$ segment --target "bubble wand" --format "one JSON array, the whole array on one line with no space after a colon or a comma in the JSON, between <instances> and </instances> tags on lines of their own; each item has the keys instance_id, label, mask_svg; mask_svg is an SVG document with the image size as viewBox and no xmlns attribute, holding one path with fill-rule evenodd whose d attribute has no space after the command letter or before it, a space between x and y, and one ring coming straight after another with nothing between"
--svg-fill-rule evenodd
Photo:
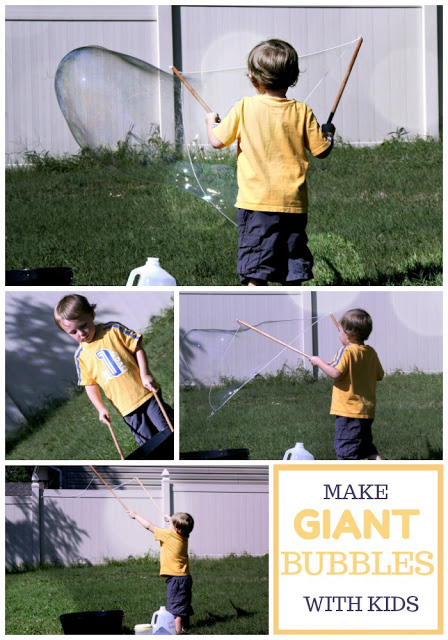
<instances>
[{"instance_id":1,"label":"bubble wand","mask_svg":"<svg viewBox=\"0 0 448 640\"><path fill-rule=\"evenodd\" d=\"M363 37L360 37L357 45L351 59L344 78L336 98L329 116L327 121L327 125L331 123L341 98L350 75L358 54L363 41Z\"/></svg>"},{"instance_id":2,"label":"bubble wand","mask_svg":"<svg viewBox=\"0 0 448 640\"><path fill-rule=\"evenodd\" d=\"M330 316L335 325L339 332L340 329L340 325L339 324L332 313L330 313Z\"/></svg>"},{"instance_id":3,"label":"bubble wand","mask_svg":"<svg viewBox=\"0 0 448 640\"><path fill-rule=\"evenodd\" d=\"M170 68L173 72L180 80L186 87L205 110L209 113L214 112L204 101L190 84L177 69L175 66L170 66Z\"/></svg>"},{"instance_id":4,"label":"bubble wand","mask_svg":"<svg viewBox=\"0 0 448 640\"><path fill-rule=\"evenodd\" d=\"M143 490L153 503L159 511L164 518L165 518L165 515L158 505L144 486L143 484L138 477L135 477L135 479L139 484Z\"/></svg>"},{"instance_id":5,"label":"bubble wand","mask_svg":"<svg viewBox=\"0 0 448 640\"><path fill-rule=\"evenodd\" d=\"M107 420L107 424L111 435L113 439L115 446L118 452L121 459L121 461L125 459L115 434L110 420Z\"/></svg>"},{"instance_id":6,"label":"bubble wand","mask_svg":"<svg viewBox=\"0 0 448 640\"><path fill-rule=\"evenodd\" d=\"M266 337L299 354L309 359L310 357L309 355L276 338L265 332L243 321L238 319L237 322L242 325L257 332L258 333Z\"/></svg>"},{"instance_id":7,"label":"bubble wand","mask_svg":"<svg viewBox=\"0 0 448 640\"><path fill-rule=\"evenodd\" d=\"M93 466L89 465L92 470L97 476L101 481L114 496L118 501L122 507L127 511L125 512L129 512L129 510L124 503L123 503L115 492L107 483L102 477L96 470Z\"/></svg>"}]
</instances>

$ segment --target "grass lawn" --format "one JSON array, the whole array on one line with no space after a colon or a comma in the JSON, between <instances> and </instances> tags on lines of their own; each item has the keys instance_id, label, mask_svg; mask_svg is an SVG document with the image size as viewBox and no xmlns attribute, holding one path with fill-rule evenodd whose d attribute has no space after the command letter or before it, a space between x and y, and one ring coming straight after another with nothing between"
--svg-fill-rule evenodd
<instances>
[{"instance_id":1,"label":"grass lawn","mask_svg":"<svg viewBox=\"0 0 448 640\"><path fill-rule=\"evenodd\" d=\"M329 415L332 381L323 377L316 381L310 374L284 375L256 378L211 417L208 402L208 389L184 388L180 394L180 452L227 448L250 448L250 459L277 460L282 459L285 451L301 441L317 460L333 460L334 417ZM374 441L383 460L401 460L442 459L442 374L416 373L406 374L396 373L387 376L377 386L377 411L373 425Z\"/></svg>"},{"instance_id":2,"label":"grass lawn","mask_svg":"<svg viewBox=\"0 0 448 640\"><path fill-rule=\"evenodd\" d=\"M147 557L95 566L45 568L5 575L5 634L41 635L62 634L59 616L64 613L101 610L123 609L124 613L124 634L134 634L134 625L149 622L153 613L166 603L166 582L158 576L159 558ZM222 559L190 559L190 569L194 580L193 593L193 606L195 614L191 619L191 635L214 634L231 635L268 634L268 557L230 556Z\"/></svg>"},{"instance_id":3,"label":"grass lawn","mask_svg":"<svg viewBox=\"0 0 448 640\"><path fill-rule=\"evenodd\" d=\"M66 401L51 402L40 410L27 417L27 423L12 437L6 441L6 458L21 460L27 459L114 460L118 455L108 428L99 422L97 411L90 402L84 389L75 387ZM172 306L159 316L151 318L148 329L144 332L143 347L147 346L150 353L150 368L161 385L164 399L172 406L174 401L174 353L173 349L174 311ZM112 424L116 436L125 457L137 449L137 445L122 418L106 399L106 405L111 412Z\"/></svg>"},{"instance_id":4,"label":"grass lawn","mask_svg":"<svg viewBox=\"0 0 448 640\"><path fill-rule=\"evenodd\" d=\"M121 159L123 170L114 172L94 161L85 154L59 159L34 156L34 166L6 170L6 269L54 266L71 266L75 268L74 285L125 285L131 269L144 263L147 256L158 256L163 267L176 278L178 285L239 285L236 269L237 229L208 203L174 187L151 182L142 178L142 167L133 169L125 157ZM309 177L310 203L308 235L315 262L313 285L442 285L442 142L431 140L400 141L395 139L373 148L357 148L338 143L328 159L322 161L311 158Z\"/></svg>"}]
</instances>

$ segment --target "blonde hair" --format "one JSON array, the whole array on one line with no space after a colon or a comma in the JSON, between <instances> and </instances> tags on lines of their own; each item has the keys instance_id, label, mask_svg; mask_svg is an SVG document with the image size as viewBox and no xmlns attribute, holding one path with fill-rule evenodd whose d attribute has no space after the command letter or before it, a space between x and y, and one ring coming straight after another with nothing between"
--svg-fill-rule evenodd
<instances>
[{"instance_id":1,"label":"blonde hair","mask_svg":"<svg viewBox=\"0 0 448 640\"><path fill-rule=\"evenodd\" d=\"M95 312L96 304L90 304L88 300L84 296L77 294L72 294L63 297L56 306L54 310L54 319L56 324L61 328L61 321L66 320L74 320L83 315L91 315L93 320L95 317Z\"/></svg>"},{"instance_id":2,"label":"blonde hair","mask_svg":"<svg viewBox=\"0 0 448 640\"><path fill-rule=\"evenodd\" d=\"M194 519L190 514L181 512L177 512L171 516L171 520L173 524L176 529L183 537L188 538L194 526Z\"/></svg>"},{"instance_id":3,"label":"blonde hair","mask_svg":"<svg viewBox=\"0 0 448 640\"><path fill-rule=\"evenodd\" d=\"M362 309L353 309L345 312L340 319L339 322L346 334L360 340L366 340L369 336L373 328L372 319L368 312Z\"/></svg>"},{"instance_id":4,"label":"blonde hair","mask_svg":"<svg viewBox=\"0 0 448 640\"><path fill-rule=\"evenodd\" d=\"M271 39L272 40L263 41L254 47L249 54L247 63L250 77L252 82L274 90L285 89L296 84L300 73L298 64L299 60L296 50L289 44L283 40Z\"/></svg>"}]
</instances>

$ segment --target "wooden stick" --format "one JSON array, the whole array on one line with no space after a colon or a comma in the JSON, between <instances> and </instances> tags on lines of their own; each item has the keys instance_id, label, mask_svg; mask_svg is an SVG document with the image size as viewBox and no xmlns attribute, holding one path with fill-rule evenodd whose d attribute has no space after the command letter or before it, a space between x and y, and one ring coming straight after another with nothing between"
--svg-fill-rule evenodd
<instances>
[{"instance_id":1,"label":"wooden stick","mask_svg":"<svg viewBox=\"0 0 448 640\"><path fill-rule=\"evenodd\" d=\"M332 313L330 313L330 316L335 325L338 330L340 330L340 328L339 324Z\"/></svg>"},{"instance_id":2,"label":"wooden stick","mask_svg":"<svg viewBox=\"0 0 448 640\"><path fill-rule=\"evenodd\" d=\"M128 512L129 510L124 503L123 503L115 492L106 482L93 466L89 465L92 470L103 483L115 497L123 508Z\"/></svg>"},{"instance_id":3,"label":"wooden stick","mask_svg":"<svg viewBox=\"0 0 448 640\"><path fill-rule=\"evenodd\" d=\"M208 113L214 112L204 101L190 84L176 68L175 66L171 66L170 68L173 72L181 81L206 111Z\"/></svg>"},{"instance_id":4,"label":"wooden stick","mask_svg":"<svg viewBox=\"0 0 448 640\"><path fill-rule=\"evenodd\" d=\"M348 80L357 57L358 53L363 41L363 37L360 37L357 45L351 59L344 78L338 93L327 121L327 124L331 123L339 103Z\"/></svg>"},{"instance_id":5,"label":"wooden stick","mask_svg":"<svg viewBox=\"0 0 448 640\"><path fill-rule=\"evenodd\" d=\"M135 478L140 485L143 490L151 500L156 507L159 511L164 518L165 516L165 515L158 505L147 490L146 489L138 477Z\"/></svg>"},{"instance_id":6,"label":"wooden stick","mask_svg":"<svg viewBox=\"0 0 448 640\"><path fill-rule=\"evenodd\" d=\"M272 336L241 320L237 320L238 323L257 332L258 333L276 342L309 359L310 357L309 355L297 349L278 339Z\"/></svg>"},{"instance_id":7,"label":"wooden stick","mask_svg":"<svg viewBox=\"0 0 448 640\"><path fill-rule=\"evenodd\" d=\"M173 427L171 423L160 399L158 395L156 390L153 394L165 419L172 433L174 431Z\"/></svg>"},{"instance_id":8,"label":"wooden stick","mask_svg":"<svg viewBox=\"0 0 448 640\"><path fill-rule=\"evenodd\" d=\"M123 460L125 459L117 439L116 437L110 421L107 422L107 423L112 437L117 450L119 454L121 459Z\"/></svg>"}]
</instances>

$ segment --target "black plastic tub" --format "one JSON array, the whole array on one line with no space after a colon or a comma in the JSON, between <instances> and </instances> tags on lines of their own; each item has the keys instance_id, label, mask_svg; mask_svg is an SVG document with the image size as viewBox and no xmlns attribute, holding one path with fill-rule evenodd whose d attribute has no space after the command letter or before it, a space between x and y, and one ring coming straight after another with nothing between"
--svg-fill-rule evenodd
<instances>
[{"instance_id":1,"label":"black plastic tub","mask_svg":"<svg viewBox=\"0 0 448 640\"><path fill-rule=\"evenodd\" d=\"M169 427L167 427L160 432L159 432L143 445L126 457L127 460L174 460L174 436Z\"/></svg>"},{"instance_id":2,"label":"black plastic tub","mask_svg":"<svg viewBox=\"0 0 448 640\"><path fill-rule=\"evenodd\" d=\"M90 611L62 614L59 618L65 635L123 635L123 624L124 610L104 610L102 611Z\"/></svg>"},{"instance_id":3,"label":"black plastic tub","mask_svg":"<svg viewBox=\"0 0 448 640\"><path fill-rule=\"evenodd\" d=\"M221 459L236 460L245 460L249 459L249 448L242 448L238 449L227 449L209 450L193 452L180 452L180 460L199 460L210 459L217 460Z\"/></svg>"},{"instance_id":4,"label":"black plastic tub","mask_svg":"<svg viewBox=\"0 0 448 640\"><path fill-rule=\"evenodd\" d=\"M46 268L32 268L13 270L6 270L5 284L11 286L53 286L70 285L73 278L73 267L50 267Z\"/></svg>"}]
</instances>

